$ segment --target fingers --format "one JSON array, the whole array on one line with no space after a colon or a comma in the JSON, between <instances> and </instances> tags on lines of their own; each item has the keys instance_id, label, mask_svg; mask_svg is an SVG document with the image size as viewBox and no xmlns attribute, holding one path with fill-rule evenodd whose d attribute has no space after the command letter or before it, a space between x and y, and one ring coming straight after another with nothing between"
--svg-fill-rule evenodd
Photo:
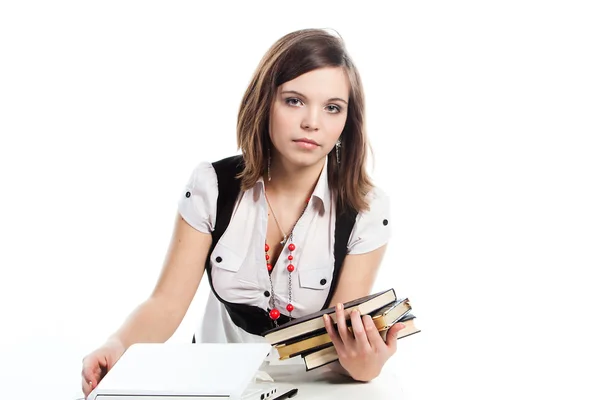
<instances>
[{"instance_id":1,"label":"fingers","mask_svg":"<svg viewBox=\"0 0 600 400\"><path fill-rule=\"evenodd\" d=\"M83 360L82 371L82 389L86 397L98 384L101 378L101 368L96 358L92 356L88 356Z\"/></svg>"},{"instance_id":2,"label":"fingers","mask_svg":"<svg viewBox=\"0 0 600 400\"><path fill-rule=\"evenodd\" d=\"M341 340L341 339L336 331L335 326L334 328L333 323L329 315L325 314L323 317L326 330L329 335L331 339L333 344L338 352L344 347L344 345Z\"/></svg>"},{"instance_id":3,"label":"fingers","mask_svg":"<svg viewBox=\"0 0 600 400\"><path fill-rule=\"evenodd\" d=\"M93 382L90 380L88 380L84 377L82 377L82 390L84 394L85 397L87 397L93 389L94 387Z\"/></svg>"},{"instance_id":4,"label":"fingers","mask_svg":"<svg viewBox=\"0 0 600 400\"><path fill-rule=\"evenodd\" d=\"M93 374L91 371L91 367L84 361L81 374L83 383L90 386L93 384L93 379L92 381Z\"/></svg>"},{"instance_id":5,"label":"fingers","mask_svg":"<svg viewBox=\"0 0 600 400\"><path fill-rule=\"evenodd\" d=\"M387 333L386 342L387 347L392 351L394 352L396 351L397 343L397 337L400 330L404 329L405 325L399 322L390 327Z\"/></svg>"},{"instance_id":6,"label":"fingers","mask_svg":"<svg viewBox=\"0 0 600 400\"><path fill-rule=\"evenodd\" d=\"M343 304L338 303L336 307L336 317L337 321L338 333L341 339L344 344L349 344L352 340L348 331L346 323L346 317L344 311Z\"/></svg>"},{"instance_id":7,"label":"fingers","mask_svg":"<svg viewBox=\"0 0 600 400\"><path fill-rule=\"evenodd\" d=\"M93 385L97 384L96 379L95 372L100 368L95 361L90 357L86 357L83 362L82 369L82 377L88 384Z\"/></svg>"},{"instance_id":8,"label":"fingers","mask_svg":"<svg viewBox=\"0 0 600 400\"><path fill-rule=\"evenodd\" d=\"M363 316L363 325L365 329L366 335L370 344L372 348L378 351L381 351L385 349L386 345L380 333L374 323L370 315Z\"/></svg>"},{"instance_id":9,"label":"fingers","mask_svg":"<svg viewBox=\"0 0 600 400\"><path fill-rule=\"evenodd\" d=\"M357 345L358 351L365 353L371 351L371 345L365 331L365 328L361 319L360 314L356 309L351 312L351 322L355 340Z\"/></svg>"}]
</instances>

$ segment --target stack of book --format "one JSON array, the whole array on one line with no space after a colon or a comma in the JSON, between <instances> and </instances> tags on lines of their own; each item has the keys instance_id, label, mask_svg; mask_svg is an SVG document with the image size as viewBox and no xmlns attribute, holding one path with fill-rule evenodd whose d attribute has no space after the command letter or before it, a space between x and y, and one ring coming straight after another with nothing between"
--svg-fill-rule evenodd
<instances>
[{"instance_id":1,"label":"stack of book","mask_svg":"<svg viewBox=\"0 0 600 400\"><path fill-rule=\"evenodd\" d=\"M337 316L334 306L293 320L268 331L264 336L268 342L276 348L281 360L299 356L303 358L307 371L330 363L338 359L338 355L324 324L323 315L328 314L337 329ZM398 332L398 339L420 332L414 322L415 317L411 312L412 308L408 298L398 299L393 289L387 290L344 303L344 311L346 318L346 324L350 332L352 331L350 318L350 314L354 309L358 310L361 316L370 315L382 338L386 339L388 329L397 322L402 322L406 327Z\"/></svg>"}]
</instances>

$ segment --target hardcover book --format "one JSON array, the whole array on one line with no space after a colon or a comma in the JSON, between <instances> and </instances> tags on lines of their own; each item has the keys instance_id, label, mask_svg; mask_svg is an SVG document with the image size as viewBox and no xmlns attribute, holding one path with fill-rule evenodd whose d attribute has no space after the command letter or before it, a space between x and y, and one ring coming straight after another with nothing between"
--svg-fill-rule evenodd
<instances>
[{"instance_id":1,"label":"hardcover book","mask_svg":"<svg viewBox=\"0 0 600 400\"><path fill-rule=\"evenodd\" d=\"M332 343L329 334L325 331L320 330L306 337L302 336L298 339L276 345L275 346L279 354L280 360L286 359L325 347ZM371 313L374 324L379 332L387 329L411 310L409 300L405 298L394 302L382 308ZM351 323L347 328L352 331Z\"/></svg>"},{"instance_id":2,"label":"hardcover book","mask_svg":"<svg viewBox=\"0 0 600 400\"><path fill-rule=\"evenodd\" d=\"M331 318L333 323L337 324L337 319L335 307L331 307L290 321L266 332L264 336L271 345L277 345L319 330L324 330L325 327L323 317L324 314L328 314ZM354 310L358 310L361 315L371 314L370 313L394 302L397 300L394 288L383 291L350 301L344 304L344 311L347 321L350 317L350 313Z\"/></svg>"},{"instance_id":3,"label":"hardcover book","mask_svg":"<svg viewBox=\"0 0 600 400\"><path fill-rule=\"evenodd\" d=\"M302 356L304 360L307 372L314 369L338 360L338 356L335 348L332 344L328 346ZM405 326L405 328L399 331L397 339L403 338L420 332L420 329L417 328L414 322L415 316L409 313L399 320L398 322L402 322ZM384 340L386 339L388 329L379 332Z\"/></svg>"}]
</instances>

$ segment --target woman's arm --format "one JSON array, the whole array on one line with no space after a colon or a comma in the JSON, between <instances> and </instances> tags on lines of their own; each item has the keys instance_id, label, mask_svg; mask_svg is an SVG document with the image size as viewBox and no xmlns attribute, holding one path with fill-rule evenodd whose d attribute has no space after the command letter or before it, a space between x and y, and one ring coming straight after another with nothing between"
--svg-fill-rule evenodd
<instances>
[{"instance_id":1,"label":"woman's arm","mask_svg":"<svg viewBox=\"0 0 600 400\"><path fill-rule=\"evenodd\" d=\"M149 298L139 305L128 317L121 327L110 337L107 341L118 341L126 349L132 344L138 342L164 342L171 337L181 322L196 292L204 272L206 260L212 240L211 234L202 233L192 227L178 214L176 221L169 248L157 283Z\"/></svg>"},{"instance_id":2,"label":"woman's arm","mask_svg":"<svg viewBox=\"0 0 600 400\"><path fill-rule=\"evenodd\" d=\"M382 260L384 256L387 245L384 245L373 251L362 254L350 254L345 257L339 279L338 285L329 305L331 307L339 303L344 303L370 294Z\"/></svg>"},{"instance_id":3,"label":"woman's arm","mask_svg":"<svg viewBox=\"0 0 600 400\"><path fill-rule=\"evenodd\" d=\"M368 381L378 376L385 362L395 353L397 332L403 328L403 324L397 324L388 331L388 339L384 341L377 330L372 320L369 316L360 317L356 312L351 318L351 325L354 333L349 333L346 327L343 308L337 308L338 328L334 327L330 319L325 318L325 325L339 356L338 361L329 365L329 370L349 376L358 381ZM344 261L339 283L329 306L335 306L370 294L380 265L386 249L385 245L365 254L348 255Z\"/></svg>"},{"instance_id":4,"label":"woman's arm","mask_svg":"<svg viewBox=\"0 0 600 400\"><path fill-rule=\"evenodd\" d=\"M328 307L332 307L340 303L344 303L370 294L380 265L385 253L386 244L378 249L365 254L348 255L345 257L339 279L338 285L330 303ZM352 375L340 365L339 360L328 365L327 368L331 371L349 376Z\"/></svg>"}]
</instances>

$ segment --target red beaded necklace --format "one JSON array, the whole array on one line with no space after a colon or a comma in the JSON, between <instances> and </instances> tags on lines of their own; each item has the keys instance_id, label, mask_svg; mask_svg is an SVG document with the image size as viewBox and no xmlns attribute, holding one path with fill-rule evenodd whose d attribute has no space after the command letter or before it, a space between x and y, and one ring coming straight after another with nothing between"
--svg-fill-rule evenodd
<instances>
[{"instance_id":1,"label":"red beaded necklace","mask_svg":"<svg viewBox=\"0 0 600 400\"><path fill-rule=\"evenodd\" d=\"M272 215L283 236L281 243L283 246L289 240L290 243L287 246L289 253L287 257L289 263L287 267L288 273L288 303L285 309L289 312L289 316L292 317L292 312L294 309L292 302L292 272L296 269L292 262L294 259L293 252L297 249L293 241L293 232L296 225L304 213L308 205L310 198L306 200L305 206L300 216L294 224L290 232L289 236L285 234L277 219L266 194L266 189L265 191L265 197ZM270 318L275 321L276 326L277 324L277 320L281 314L279 310L275 308L275 296L273 288L273 283L271 277L271 273L273 269L268 252L270 248L266 240L265 241L265 253L266 265L269 277L271 292L269 303L271 309L269 313Z\"/></svg>"}]
</instances>

